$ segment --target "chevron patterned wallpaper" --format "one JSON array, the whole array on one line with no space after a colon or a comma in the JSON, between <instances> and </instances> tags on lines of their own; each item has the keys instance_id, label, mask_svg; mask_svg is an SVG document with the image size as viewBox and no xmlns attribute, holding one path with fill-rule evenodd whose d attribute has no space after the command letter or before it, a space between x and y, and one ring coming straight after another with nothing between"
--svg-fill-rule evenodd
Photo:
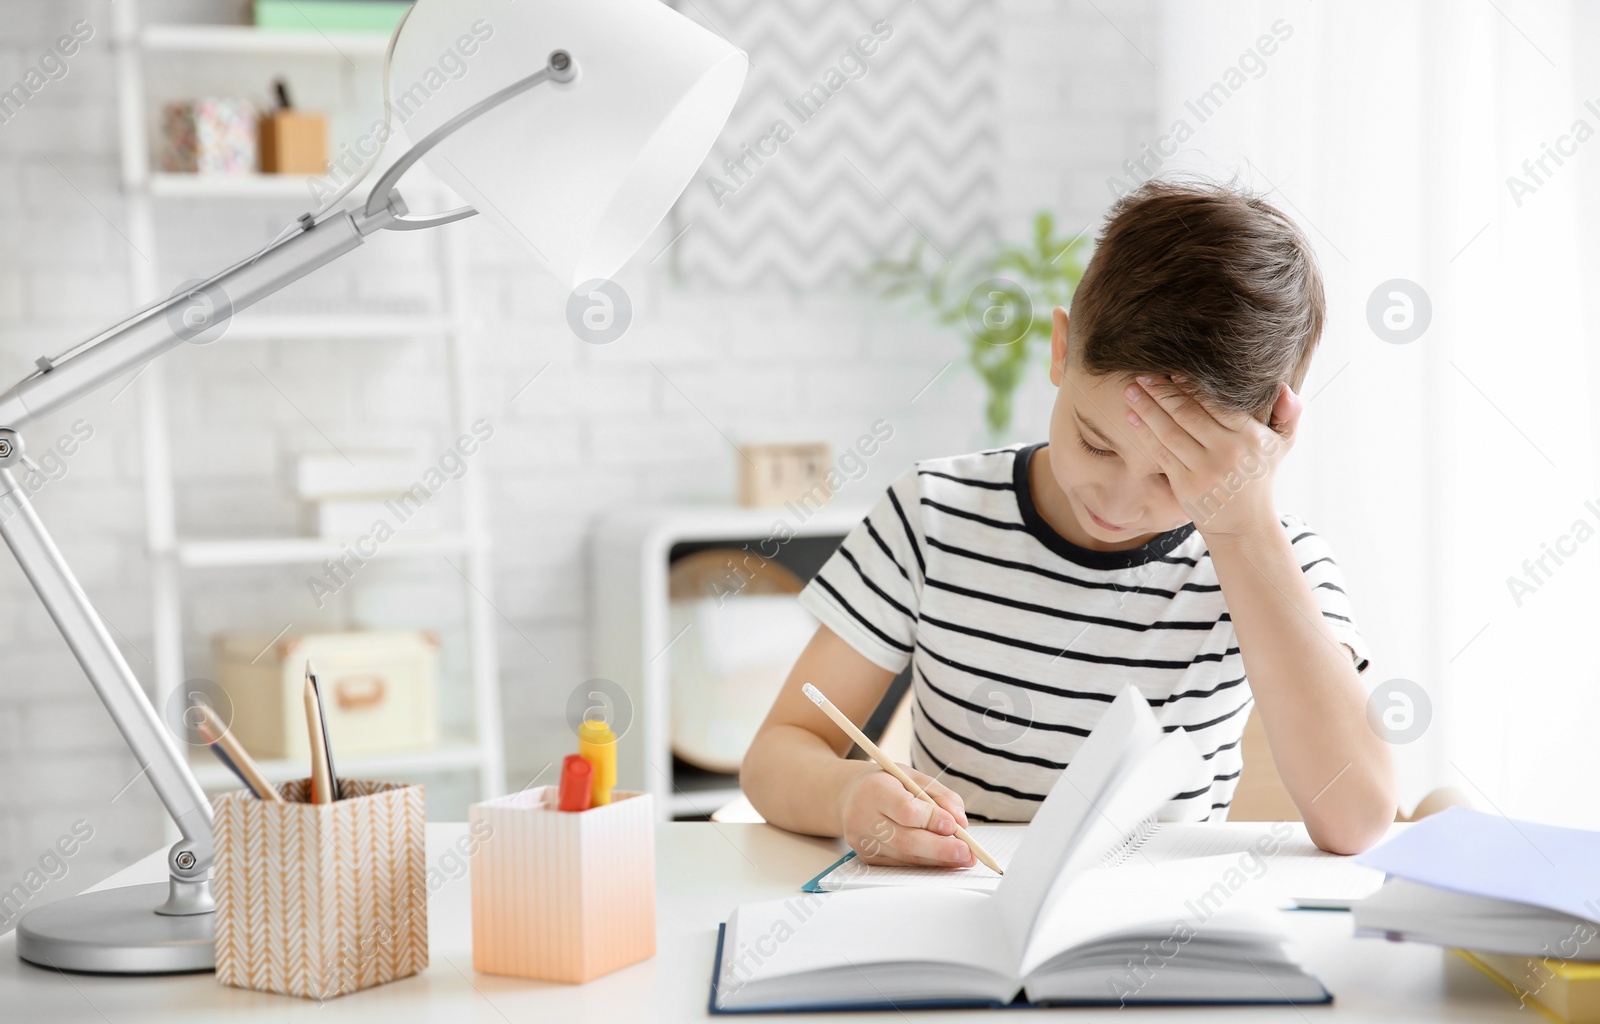
<instances>
[{"instance_id":1,"label":"chevron patterned wallpaper","mask_svg":"<svg viewBox=\"0 0 1600 1024\"><path fill-rule=\"evenodd\" d=\"M752 64L744 91L717 146L674 211L668 252L679 275L690 284L733 287L772 285L811 289L854 281L877 257L902 256L916 238L945 255L995 235L997 0L677 0L677 8L749 54Z\"/></svg>"}]
</instances>

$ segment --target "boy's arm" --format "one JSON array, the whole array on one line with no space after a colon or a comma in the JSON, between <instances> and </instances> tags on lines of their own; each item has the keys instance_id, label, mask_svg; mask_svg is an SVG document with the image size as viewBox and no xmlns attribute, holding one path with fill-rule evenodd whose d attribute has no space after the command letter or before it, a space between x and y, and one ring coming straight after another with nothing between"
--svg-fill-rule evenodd
<instances>
[{"instance_id":1,"label":"boy's arm","mask_svg":"<svg viewBox=\"0 0 1600 1024\"><path fill-rule=\"evenodd\" d=\"M813 683L854 722L864 723L887 692L895 674L871 662L824 625L806 646L743 760L740 783L749 800L769 823L797 832L826 836L843 836L868 863L967 866L973 862L967 845L953 837L954 826L968 824L959 795L909 766L907 771L941 807L935 808L919 800L873 762L845 759L851 741L800 691L805 682Z\"/></svg>"},{"instance_id":2,"label":"boy's arm","mask_svg":"<svg viewBox=\"0 0 1600 1024\"><path fill-rule=\"evenodd\" d=\"M1349 651L1334 636L1299 565L1286 532L1275 521L1267 528L1207 541L1234 626L1242 656L1281 779L1304 819L1310 836L1320 849L1350 855L1372 846L1393 822L1396 805L1393 768L1387 744L1365 719L1366 695Z\"/></svg>"},{"instance_id":3,"label":"boy's arm","mask_svg":"<svg viewBox=\"0 0 1600 1024\"><path fill-rule=\"evenodd\" d=\"M1272 495L1272 472L1292 443L1303 405L1286 385L1271 410L1271 428L1243 414L1213 413L1187 392L1183 381L1142 377L1126 389L1130 425L1142 449L1162 468L1175 494L1207 542L1281 778L1319 848L1348 855L1372 846L1394 820L1396 802L1393 763L1384 739L1366 723L1366 695L1349 652L1338 642L1323 616L1276 513Z\"/></svg>"}]
</instances>

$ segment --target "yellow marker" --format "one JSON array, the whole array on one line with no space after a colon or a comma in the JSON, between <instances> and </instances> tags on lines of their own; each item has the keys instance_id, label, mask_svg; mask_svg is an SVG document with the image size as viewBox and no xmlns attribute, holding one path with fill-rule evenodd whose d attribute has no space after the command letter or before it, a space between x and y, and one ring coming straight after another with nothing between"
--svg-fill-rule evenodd
<instances>
[{"instance_id":1,"label":"yellow marker","mask_svg":"<svg viewBox=\"0 0 1600 1024\"><path fill-rule=\"evenodd\" d=\"M591 806L609 805L616 780L616 737L605 721L586 719L580 723L578 734L578 753L592 765L592 795Z\"/></svg>"}]
</instances>

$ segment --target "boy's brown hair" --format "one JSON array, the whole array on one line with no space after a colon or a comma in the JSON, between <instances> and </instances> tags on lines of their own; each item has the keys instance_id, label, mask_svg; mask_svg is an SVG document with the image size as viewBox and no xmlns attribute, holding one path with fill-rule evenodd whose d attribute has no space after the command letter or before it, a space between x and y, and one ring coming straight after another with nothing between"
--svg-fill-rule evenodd
<instances>
[{"instance_id":1,"label":"boy's brown hair","mask_svg":"<svg viewBox=\"0 0 1600 1024\"><path fill-rule=\"evenodd\" d=\"M1258 416L1271 407L1281 384L1300 390L1326 316L1323 286L1311 246L1296 225L1274 206L1231 185L1149 181L1118 199L1111 209L1070 307L1073 348L1083 368L1091 374L1184 374L1203 402Z\"/></svg>"}]
</instances>

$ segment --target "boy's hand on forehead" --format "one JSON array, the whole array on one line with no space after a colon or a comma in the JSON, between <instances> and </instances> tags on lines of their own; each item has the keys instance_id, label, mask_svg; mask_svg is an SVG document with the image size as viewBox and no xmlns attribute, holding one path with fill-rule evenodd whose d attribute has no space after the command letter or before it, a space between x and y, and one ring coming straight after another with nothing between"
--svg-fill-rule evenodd
<instances>
[{"instance_id":1,"label":"boy's hand on forehead","mask_svg":"<svg viewBox=\"0 0 1600 1024\"><path fill-rule=\"evenodd\" d=\"M1129 432L1139 448L1161 468L1183 510L1207 539L1242 534L1265 527L1277 528L1277 515L1272 492L1272 473L1292 445L1303 405L1288 385L1282 385L1266 425L1245 412L1212 408L1199 400L1183 378L1142 375L1124 389Z\"/></svg>"}]
</instances>

